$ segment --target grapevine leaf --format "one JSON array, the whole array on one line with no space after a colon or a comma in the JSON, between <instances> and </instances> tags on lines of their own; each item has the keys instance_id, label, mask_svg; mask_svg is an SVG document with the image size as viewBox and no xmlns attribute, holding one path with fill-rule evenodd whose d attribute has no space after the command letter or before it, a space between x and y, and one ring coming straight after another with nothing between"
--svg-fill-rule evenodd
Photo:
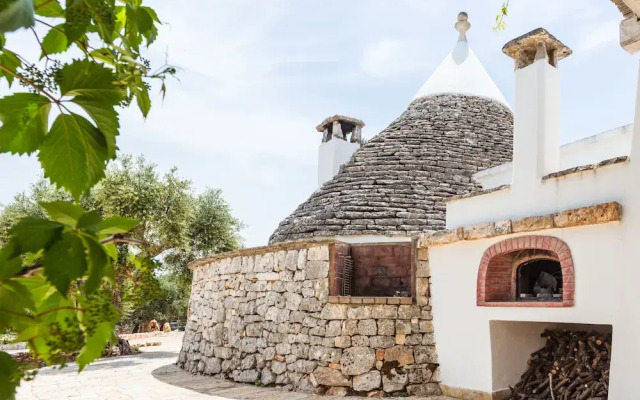
<instances>
[{"instance_id":1,"label":"grapevine leaf","mask_svg":"<svg viewBox=\"0 0 640 400\"><path fill-rule=\"evenodd\" d=\"M136 93L136 98L138 106L144 117L146 118L151 107L150 98L149 99L148 89L144 88L139 90Z\"/></svg>"},{"instance_id":2,"label":"grapevine leaf","mask_svg":"<svg viewBox=\"0 0 640 400\"><path fill-rule=\"evenodd\" d=\"M116 137L118 133L119 126L118 115L114 108L110 106L108 101L100 100L101 97L104 97L104 93L99 93L91 93L92 97L84 95L75 97L72 102L78 105L90 116L104 136L107 144L107 148L108 158L111 159L115 157L117 148L116 143Z\"/></svg>"},{"instance_id":3,"label":"grapevine leaf","mask_svg":"<svg viewBox=\"0 0 640 400\"><path fill-rule=\"evenodd\" d=\"M64 26L64 31L69 43L72 43L81 38L87 31L89 27L91 19L90 13L84 1L80 0L67 0L65 14L66 20Z\"/></svg>"},{"instance_id":4,"label":"grapevine leaf","mask_svg":"<svg viewBox=\"0 0 640 400\"><path fill-rule=\"evenodd\" d=\"M132 229L139 224L137 220L121 217L111 217L104 220L98 225L99 233L101 234L108 235L126 233Z\"/></svg>"},{"instance_id":5,"label":"grapevine leaf","mask_svg":"<svg viewBox=\"0 0 640 400\"><path fill-rule=\"evenodd\" d=\"M83 208L68 202L62 201L54 202L40 203L41 206L53 220L71 226L75 226L80 218L85 212Z\"/></svg>"},{"instance_id":6,"label":"grapevine leaf","mask_svg":"<svg viewBox=\"0 0 640 400\"><path fill-rule=\"evenodd\" d=\"M0 280L13 276L19 272L22 266L21 258L17 257L3 259L3 257L0 253Z\"/></svg>"},{"instance_id":7,"label":"grapevine leaf","mask_svg":"<svg viewBox=\"0 0 640 400\"><path fill-rule=\"evenodd\" d=\"M86 3L89 9L95 25L95 27L102 40L107 43L111 43L112 42L115 25L115 7L113 1L95 0L88 0Z\"/></svg>"},{"instance_id":8,"label":"grapevine leaf","mask_svg":"<svg viewBox=\"0 0 640 400\"><path fill-rule=\"evenodd\" d=\"M78 221L76 228L83 229L88 231L95 232L98 230L98 225L102 220L102 219L99 213L95 211L91 211L93 212L88 212L83 214L81 218Z\"/></svg>"},{"instance_id":9,"label":"grapevine leaf","mask_svg":"<svg viewBox=\"0 0 640 400\"><path fill-rule=\"evenodd\" d=\"M54 183L68 190L74 197L78 198L104 176L108 154L108 146L105 138L98 129L82 116L75 114L61 114L56 119L41 146L38 157L47 177Z\"/></svg>"},{"instance_id":10,"label":"grapevine leaf","mask_svg":"<svg viewBox=\"0 0 640 400\"><path fill-rule=\"evenodd\" d=\"M105 269L109 261L108 255L102 245L93 238L87 235L83 235L82 239L87 249L89 265L88 270L88 277L85 282L85 289L86 293L90 294L100 287L101 281L104 275Z\"/></svg>"},{"instance_id":11,"label":"grapevine leaf","mask_svg":"<svg viewBox=\"0 0 640 400\"><path fill-rule=\"evenodd\" d=\"M0 351L0 398L11 400L15 399L15 389L19 386L22 375L18 364L10 355L5 352Z\"/></svg>"},{"instance_id":12,"label":"grapevine leaf","mask_svg":"<svg viewBox=\"0 0 640 400\"><path fill-rule=\"evenodd\" d=\"M67 50L69 43L63 29L64 26L62 24L50 29L45 36L42 41L42 53L40 57L41 59L48 55L61 53Z\"/></svg>"},{"instance_id":13,"label":"grapevine leaf","mask_svg":"<svg viewBox=\"0 0 640 400\"><path fill-rule=\"evenodd\" d=\"M63 95L72 95L83 94L77 90L86 89L116 90L113 82L116 80L111 70L95 62L88 60L76 60L69 64L65 65L60 71L60 78L58 82L60 86L60 90Z\"/></svg>"},{"instance_id":14,"label":"grapevine leaf","mask_svg":"<svg viewBox=\"0 0 640 400\"><path fill-rule=\"evenodd\" d=\"M2 7L0 9L0 32L9 32L14 31L20 28L27 28L33 26L35 22L34 15L34 7L33 0L12 0L7 1L3 1Z\"/></svg>"},{"instance_id":15,"label":"grapevine leaf","mask_svg":"<svg viewBox=\"0 0 640 400\"><path fill-rule=\"evenodd\" d=\"M15 245L14 255L28 253L36 253L42 249L46 249L59 239L63 226L55 222L39 218L28 217L22 219L16 223L10 232L12 237L12 241Z\"/></svg>"},{"instance_id":16,"label":"grapevine leaf","mask_svg":"<svg viewBox=\"0 0 640 400\"><path fill-rule=\"evenodd\" d=\"M2 33L0 33L0 49L1 51L4 47L5 41L6 43L5 35Z\"/></svg>"},{"instance_id":17,"label":"grapevine leaf","mask_svg":"<svg viewBox=\"0 0 640 400\"><path fill-rule=\"evenodd\" d=\"M30 93L17 93L0 99L0 120L3 124L0 128L0 152L8 152L22 154L29 154L37 150L43 140L48 128L48 116L51 105L49 99L41 95Z\"/></svg>"},{"instance_id":18,"label":"grapevine leaf","mask_svg":"<svg viewBox=\"0 0 640 400\"><path fill-rule=\"evenodd\" d=\"M26 312L25 308L33 309L34 305L31 295L27 288L15 280L6 280L0 286L0 326L5 327L9 326L19 330L32 321L32 317Z\"/></svg>"},{"instance_id":19,"label":"grapevine leaf","mask_svg":"<svg viewBox=\"0 0 640 400\"><path fill-rule=\"evenodd\" d=\"M19 67L21 66L21 62L15 53L5 49L0 54L0 65L9 70L7 71L0 68L0 77L4 77L7 81L10 87L13 82L15 78L14 75ZM4 36L0 34L0 50L2 50L4 40Z\"/></svg>"},{"instance_id":20,"label":"grapevine leaf","mask_svg":"<svg viewBox=\"0 0 640 400\"><path fill-rule=\"evenodd\" d=\"M44 272L49 281L57 288L60 294L66 297L71 281L72 281L82 276L86 270L86 260L84 248L82 240L77 236L72 234L68 234L55 243L45 254L43 258Z\"/></svg>"},{"instance_id":21,"label":"grapevine leaf","mask_svg":"<svg viewBox=\"0 0 640 400\"><path fill-rule=\"evenodd\" d=\"M35 13L40 16L46 17L57 18L65 18L65 13L60 4L58 0L34 0L35 8Z\"/></svg>"}]
</instances>

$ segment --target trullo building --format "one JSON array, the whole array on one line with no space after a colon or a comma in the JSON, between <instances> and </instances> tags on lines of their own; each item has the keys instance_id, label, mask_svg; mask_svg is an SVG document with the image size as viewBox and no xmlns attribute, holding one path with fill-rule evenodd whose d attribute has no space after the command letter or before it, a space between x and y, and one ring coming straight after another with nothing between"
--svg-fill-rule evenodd
<instances>
[{"instance_id":1,"label":"trullo building","mask_svg":"<svg viewBox=\"0 0 640 400\"><path fill-rule=\"evenodd\" d=\"M620 399L630 399L632 360L640 357L638 347L632 350L631 339L640 336L640 324L620 302L640 304L640 294L630 286L640 280L638 273L606 262L624 257L632 261L630 237L639 233L640 221L625 207L640 203L635 190L624 184L637 175L629 158L633 128L625 126L564 146L559 146L558 63L572 51L542 28L509 42L502 50L516 61L515 115L469 45L466 37L470 26L466 13L461 13L451 33L453 49L418 91L404 113L371 140L362 142L363 121L337 114L318 124L318 189L275 229L266 247L245 249L192 262L193 279L188 322L178 364L189 371L246 382L333 395L442 395L477 399L506 398L527 367L528 354L544 345L539 333L548 328L593 330L609 340L615 330L615 353L603 351L603 365L611 365L611 391ZM604 264L617 272L604 278L588 277ZM626 334L614 327L625 318L632 318ZM605 389L598 380L593 396Z\"/></svg>"}]
</instances>

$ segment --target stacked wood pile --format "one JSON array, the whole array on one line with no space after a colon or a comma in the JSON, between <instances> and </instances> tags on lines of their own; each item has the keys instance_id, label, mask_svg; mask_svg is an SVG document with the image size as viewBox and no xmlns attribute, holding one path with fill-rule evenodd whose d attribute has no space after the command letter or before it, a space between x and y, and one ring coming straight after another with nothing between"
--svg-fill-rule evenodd
<instances>
[{"instance_id":1,"label":"stacked wood pile","mask_svg":"<svg viewBox=\"0 0 640 400\"><path fill-rule=\"evenodd\" d=\"M521 376L521 380L513 387L511 395L507 400L528 400L533 399L556 400L604 400L608 398L608 389L612 335L593 332L558 330L545 330L541 336L547 339L546 345L541 349L531 354L526 372Z\"/></svg>"}]
</instances>

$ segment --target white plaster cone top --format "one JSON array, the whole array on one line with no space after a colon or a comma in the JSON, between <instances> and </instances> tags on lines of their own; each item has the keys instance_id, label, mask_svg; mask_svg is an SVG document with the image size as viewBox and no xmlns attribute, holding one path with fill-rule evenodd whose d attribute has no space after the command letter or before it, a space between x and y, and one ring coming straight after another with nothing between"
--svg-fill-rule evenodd
<instances>
[{"instance_id":1,"label":"white plaster cone top","mask_svg":"<svg viewBox=\"0 0 640 400\"><path fill-rule=\"evenodd\" d=\"M413 98L413 100L434 95L450 93L488 98L497 101L510 108L506 100L490 76L469 46L466 37L466 31L471 27L466 13L462 12L458 17L458 22L454 25L460 34L454 49L441 63Z\"/></svg>"}]
</instances>

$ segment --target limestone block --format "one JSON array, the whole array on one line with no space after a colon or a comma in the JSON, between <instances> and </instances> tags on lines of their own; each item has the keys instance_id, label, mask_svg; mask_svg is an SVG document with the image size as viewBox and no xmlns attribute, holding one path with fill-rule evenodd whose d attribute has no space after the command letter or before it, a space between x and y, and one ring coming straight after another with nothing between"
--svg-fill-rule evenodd
<instances>
[{"instance_id":1,"label":"limestone block","mask_svg":"<svg viewBox=\"0 0 640 400\"><path fill-rule=\"evenodd\" d=\"M372 317L373 305L362 305L364 306L353 307L348 309L347 314L348 319L368 319Z\"/></svg>"},{"instance_id":2,"label":"limestone block","mask_svg":"<svg viewBox=\"0 0 640 400\"><path fill-rule=\"evenodd\" d=\"M240 366L241 369L245 370L249 369L253 369L256 365L256 359L255 355L251 354L242 359Z\"/></svg>"},{"instance_id":3,"label":"limestone block","mask_svg":"<svg viewBox=\"0 0 640 400\"><path fill-rule=\"evenodd\" d=\"M347 375L360 375L367 372L373 368L375 363L375 352L372 348L364 347L352 347L344 350L340 362L342 372Z\"/></svg>"},{"instance_id":4,"label":"limestone block","mask_svg":"<svg viewBox=\"0 0 640 400\"><path fill-rule=\"evenodd\" d=\"M353 377L353 389L357 391L369 391L380 388L381 383L381 375L379 371L374 370L367 373Z\"/></svg>"},{"instance_id":5,"label":"limestone block","mask_svg":"<svg viewBox=\"0 0 640 400\"><path fill-rule=\"evenodd\" d=\"M369 336L373 336L377 334L377 325L375 320L373 319L366 319L364 320L360 320L358 323L358 333L361 335Z\"/></svg>"},{"instance_id":6,"label":"limestone block","mask_svg":"<svg viewBox=\"0 0 640 400\"><path fill-rule=\"evenodd\" d=\"M348 395L348 389L347 389L343 387L330 387L326 392L325 394L329 396L342 397L344 397Z\"/></svg>"},{"instance_id":7,"label":"limestone block","mask_svg":"<svg viewBox=\"0 0 640 400\"><path fill-rule=\"evenodd\" d=\"M286 355L290 353L291 351L291 345L287 343L279 343L275 345L275 350L277 354Z\"/></svg>"},{"instance_id":8,"label":"limestone block","mask_svg":"<svg viewBox=\"0 0 640 400\"><path fill-rule=\"evenodd\" d=\"M423 334L422 345L435 345L435 340L433 332L429 333L425 333Z\"/></svg>"},{"instance_id":9,"label":"limestone block","mask_svg":"<svg viewBox=\"0 0 640 400\"><path fill-rule=\"evenodd\" d=\"M297 269L298 261L298 250L289 250L288 252L287 250L284 260L284 267L288 270L294 271Z\"/></svg>"},{"instance_id":10,"label":"limestone block","mask_svg":"<svg viewBox=\"0 0 640 400\"><path fill-rule=\"evenodd\" d=\"M395 321L391 320L379 320L377 321L378 331L378 335L394 335L395 333Z\"/></svg>"},{"instance_id":11,"label":"limestone block","mask_svg":"<svg viewBox=\"0 0 640 400\"><path fill-rule=\"evenodd\" d=\"M347 306L343 304L337 304L327 303L323 308L321 314L321 319L334 320L340 319L342 320L347 319Z\"/></svg>"},{"instance_id":12,"label":"limestone block","mask_svg":"<svg viewBox=\"0 0 640 400\"><path fill-rule=\"evenodd\" d=\"M415 362L413 353L413 349L405 346L396 346L389 348L385 351L384 358L384 362L392 362L396 361L398 363L397 366L400 367L407 365L413 364Z\"/></svg>"},{"instance_id":13,"label":"limestone block","mask_svg":"<svg viewBox=\"0 0 640 400\"><path fill-rule=\"evenodd\" d=\"M220 359L212 357L213 358L209 358L205 359L205 366L204 373L207 374L211 375L213 374L217 374L221 372L221 363Z\"/></svg>"},{"instance_id":14,"label":"limestone block","mask_svg":"<svg viewBox=\"0 0 640 400\"><path fill-rule=\"evenodd\" d=\"M426 320L422 320L419 322L419 326L420 332L425 333L432 333L434 332L433 323L432 321Z\"/></svg>"},{"instance_id":15,"label":"limestone block","mask_svg":"<svg viewBox=\"0 0 640 400\"><path fill-rule=\"evenodd\" d=\"M512 230L514 233L536 231L540 230L553 228L553 218L550 214L545 216L535 217L528 217L516 220L512 220Z\"/></svg>"},{"instance_id":16,"label":"limestone block","mask_svg":"<svg viewBox=\"0 0 640 400\"><path fill-rule=\"evenodd\" d=\"M430 367L426 365L414 365L412 366L408 366L405 368L408 373L409 383L426 383L430 381L432 375L432 371Z\"/></svg>"},{"instance_id":17,"label":"limestone block","mask_svg":"<svg viewBox=\"0 0 640 400\"><path fill-rule=\"evenodd\" d=\"M374 337L370 337L370 345L372 348L383 349L389 348L395 346L395 337L393 336L372 336Z\"/></svg>"},{"instance_id":18,"label":"limestone block","mask_svg":"<svg viewBox=\"0 0 640 400\"><path fill-rule=\"evenodd\" d=\"M289 292L285 292L284 295L285 305L286 309L294 311L298 309L302 300L302 296L296 293Z\"/></svg>"},{"instance_id":19,"label":"limestone block","mask_svg":"<svg viewBox=\"0 0 640 400\"><path fill-rule=\"evenodd\" d=\"M437 396L442 394L441 387L436 383L425 383L427 384L422 384L408 385L406 389L409 395L414 396Z\"/></svg>"},{"instance_id":20,"label":"limestone block","mask_svg":"<svg viewBox=\"0 0 640 400\"><path fill-rule=\"evenodd\" d=\"M398 306L394 305L372 305L371 317L377 319L397 319L398 315Z\"/></svg>"},{"instance_id":21,"label":"limestone block","mask_svg":"<svg viewBox=\"0 0 640 400\"><path fill-rule=\"evenodd\" d=\"M275 374L267 367L266 367L262 369L261 374L261 383L266 386L274 383L276 378L276 374Z\"/></svg>"},{"instance_id":22,"label":"limestone block","mask_svg":"<svg viewBox=\"0 0 640 400\"><path fill-rule=\"evenodd\" d=\"M359 347L368 347L370 344L369 337L365 336L358 335L351 337L352 346Z\"/></svg>"},{"instance_id":23,"label":"limestone block","mask_svg":"<svg viewBox=\"0 0 640 400\"><path fill-rule=\"evenodd\" d=\"M348 319L342 323L342 335L352 336L353 335L357 335L358 333L358 321L353 319Z\"/></svg>"},{"instance_id":24,"label":"limestone block","mask_svg":"<svg viewBox=\"0 0 640 400\"><path fill-rule=\"evenodd\" d=\"M255 257L254 270L256 272L269 272L274 271L274 267L273 263L274 261L273 257L273 253L266 253L268 254L258 255Z\"/></svg>"},{"instance_id":25,"label":"limestone block","mask_svg":"<svg viewBox=\"0 0 640 400\"><path fill-rule=\"evenodd\" d=\"M351 382L350 378L342 374L340 371L333 369L325 367L319 367L311 374L313 375L312 382L316 382L318 385L322 385L336 387L351 387Z\"/></svg>"},{"instance_id":26,"label":"limestone block","mask_svg":"<svg viewBox=\"0 0 640 400\"><path fill-rule=\"evenodd\" d=\"M403 334L408 335L406 334L411 334L411 322L408 320L396 320L396 334Z\"/></svg>"},{"instance_id":27,"label":"limestone block","mask_svg":"<svg viewBox=\"0 0 640 400\"><path fill-rule=\"evenodd\" d=\"M334 338L335 347L342 348L346 348L351 346L351 337L349 336L339 336Z\"/></svg>"},{"instance_id":28,"label":"limestone block","mask_svg":"<svg viewBox=\"0 0 640 400\"><path fill-rule=\"evenodd\" d=\"M223 347L217 347L215 348L214 349L214 354L216 358L227 359L228 359L232 358L233 354L233 352L231 348Z\"/></svg>"},{"instance_id":29,"label":"limestone block","mask_svg":"<svg viewBox=\"0 0 640 400\"><path fill-rule=\"evenodd\" d=\"M415 318L419 317L421 312L420 308L416 305L401 305L398 309L398 318L401 319L408 319Z\"/></svg>"},{"instance_id":30,"label":"limestone block","mask_svg":"<svg viewBox=\"0 0 640 400\"><path fill-rule=\"evenodd\" d=\"M405 344L409 346L413 346L422 344L423 336L424 335L417 333L419 334L415 334L407 335L406 337Z\"/></svg>"},{"instance_id":31,"label":"limestone block","mask_svg":"<svg viewBox=\"0 0 640 400\"><path fill-rule=\"evenodd\" d=\"M329 270L330 265L328 261L308 261L306 268L306 279L314 279L327 278Z\"/></svg>"},{"instance_id":32,"label":"limestone block","mask_svg":"<svg viewBox=\"0 0 640 400\"><path fill-rule=\"evenodd\" d=\"M329 261L329 247L325 245L321 246L310 247L307 251L307 259L311 261Z\"/></svg>"},{"instance_id":33,"label":"limestone block","mask_svg":"<svg viewBox=\"0 0 640 400\"><path fill-rule=\"evenodd\" d=\"M303 249L298 251L297 268L299 270L304 270L306 269L307 255L307 249Z\"/></svg>"},{"instance_id":34,"label":"limestone block","mask_svg":"<svg viewBox=\"0 0 640 400\"><path fill-rule=\"evenodd\" d=\"M429 305L429 295L430 297L429 289L429 278L416 278L416 297L418 305Z\"/></svg>"},{"instance_id":35,"label":"limestone block","mask_svg":"<svg viewBox=\"0 0 640 400\"><path fill-rule=\"evenodd\" d=\"M621 218L622 209L619 203L613 202L601 204L595 206L585 207L577 209L564 211L554 214L553 218L555 227L560 228L583 225L604 223L614 221L619 221Z\"/></svg>"},{"instance_id":36,"label":"limestone block","mask_svg":"<svg viewBox=\"0 0 640 400\"><path fill-rule=\"evenodd\" d=\"M342 330L342 322L337 320L333 320L328 322L326 329L325 336L329 337L333 337L338 336L341 334Z\"/></svg>"},{"instance_id":37,"label":"limestone block","mask_svg":"<svg viewBox=\"0 0 640 400\"><path fill-rule=\"evenodd\" d=\"M435 346L416 346L414 348L415 358L416 362L420 364L431 363L437 363L437 355Z\"/></svg>"},{"instance_id":38,"label":"limestone block","mask_svg":"<svg viewBox=\"0 0 640 400\"><path fill-rule=\"evenodd\" d=\"M396 334L395 337L397 346L398 345L404 345L406 341L406 335L404 334Z\"/></svg>"},{"instance_id":39,"label":"limestone block","mask_svg":"<svg viewBox=\"0 0 640 400\"><path fill-rule=\"evenodd\" d=\"M387 373L382 374L382 378L383 390L388 393L400 391L404 389L408 382L408 374L404 371L393 368Z\"/></svg>"},{"instance_id":40,"label":"limestone block","mask_svg":"<svg viewBox=\"0 0 640 400\"><path fill-rule=\"evenodd\" d=\"M429 261L418 261L416 271L416 277L419 278L426 278L431 276L430 267Z\"/></svg>"},{"instance_id":41,"label":"limestone block","mask_svg":"<svg viewBox=\"0 0 640 400\"><path fill-rule=\"evenodd\" d=\"M271 370L277 375L283 374L287 369L286 362L272 361L271 366Z\"/></svg>"}]
</instances>

